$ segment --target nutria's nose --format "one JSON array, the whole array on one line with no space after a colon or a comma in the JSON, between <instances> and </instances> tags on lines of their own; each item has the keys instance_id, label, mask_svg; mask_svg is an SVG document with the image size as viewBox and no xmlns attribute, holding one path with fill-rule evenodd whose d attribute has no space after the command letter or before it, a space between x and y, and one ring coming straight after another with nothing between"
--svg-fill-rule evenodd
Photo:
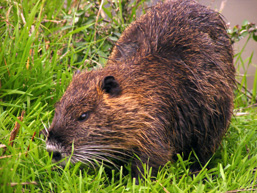
<instances>
[{"instance_id":1,"label":"nutria's nose","mask_svg":"<svg viewBox=\"0 0 257 193\"><path fill-rule=\"evenodd\" d=\"M46 149L51 157L52 154L52 157L53 161L60 161L62 158L62 154L60 150L56 147L57 146L52 144L47 141Z\"/></svg>"},{"instance_id":2,"label":"nutria's nose","mask_svg":"<svg viewBox=\"0 0 257 193\"><path fill-rule=\"evenodd\" d=\"M51 157L51 154L53 154L52 159L55 161L59 161L63 158L62 157L61 153L57 151L53 151L52 153L52 151L48 151L48 152Z\"/></svg>"}]
</instances>

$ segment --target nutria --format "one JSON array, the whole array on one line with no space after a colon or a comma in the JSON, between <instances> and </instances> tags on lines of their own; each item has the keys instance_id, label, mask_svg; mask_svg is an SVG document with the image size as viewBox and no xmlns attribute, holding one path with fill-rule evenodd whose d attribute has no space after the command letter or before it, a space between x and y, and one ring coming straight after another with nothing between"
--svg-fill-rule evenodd
<instances>
[{"instance_id":1,"label":"nutria","mask_svg":"<svg viewBox=\"0 0 257 193\"><path fill-rule=\"evenodd\" d=\"M93 167L97 163L103 163L109 167L118 167L129 162L131 163L132 176L137 177L142 166L140 160L152 167L152 172L155 176L158 169L169 161L174 161L177 154L182 154L187 158L193 149L202 164L206 163L218 147L230 123L233 106L233 93L235 70L233 63L233 54L230 39L226 31L226 26L220 14L193 1L188 0L182 1L178 0L160 3L153 7L125 30L116 44L110 56L105 68L88 72L86 71L75 74L72 81L56 107L55 114L49 130L46 146L48 151L53 153L53 159L58 160L72 154L71 161L75 162L79 161Z\"/></svg>"}]
</instances>

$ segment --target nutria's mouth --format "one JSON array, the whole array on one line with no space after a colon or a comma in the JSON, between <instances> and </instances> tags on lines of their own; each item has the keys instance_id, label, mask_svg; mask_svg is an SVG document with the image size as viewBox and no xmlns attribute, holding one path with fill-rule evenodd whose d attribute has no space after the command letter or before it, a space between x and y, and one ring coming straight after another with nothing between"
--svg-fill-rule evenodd
<instances>
[{"instance_id":1,"label":"nutria's mouth","mask_svg":"<svg viewBox=\"0 0 257 193\"><path fill-rule=\"evenodd\" d=\"M48 152L51 157L52 155L52 161L55 163L60 161L68 156L66 152L65 152L63 147L60 145L47 142L46 145L46 149ZM66 165L66 161L64 160L59 164L65 166Z\"/></svg>"},{"instance_id":2,"label":"nutria's mouth","mask_svg":"<svg viewBox=\"0 0 257 193\"><path fill-rule=\"evenodd\" d=\"M71 154L71 158L70 160L73 164L79 162L86 166L94 169L104 163L105 167L119 169L119 164L122 163L128 163L132 156L129 154L120 149L116 148L112 146L94 145L89 145L81 146L77 148L74 148L74 149L73 153L69 154L65 151L64 147L55 143L46 142L46 149L49 153L50 156L52 156L52 161L55 163L64 160L58 164L65 166L67 162L68 161L63 158L68 158Z\"/></svg>"}]
</instances>

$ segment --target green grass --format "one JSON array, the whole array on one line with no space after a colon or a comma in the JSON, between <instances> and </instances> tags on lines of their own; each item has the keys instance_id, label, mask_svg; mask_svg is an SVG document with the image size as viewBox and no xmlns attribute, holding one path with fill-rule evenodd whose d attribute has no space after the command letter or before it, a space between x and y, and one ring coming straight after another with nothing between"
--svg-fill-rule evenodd
<instances>
[{"instance_id":1,"label":"green grass","mask_svg":"<svg viewBox=\"0 0 257 193\"><path fill-rule=\"evenodd\" d=\"M117 1L108 7L105 2L102 8L102 12L96 22L99 4L81 1L79 5L70 0L63 4L58 0L47 1L25 0L23 1L3 1L0 5L0 34L1 38L0 55L0 142L0 192L224 192L234 190L251 191L257 191L257 175L256 171L257 161L257 122L256 91L257 73L256 73L254 86L251 92L247 88L246 74L239 80L238 90L236 91L234 116L229 130L224 138L220 147L208 164L208 170L205 166L197 175L190 172L190 161L184 160L180 157L176 163L169 163L160 171L155 180L147 177L136 185L129 175L123 176L121 172L113 173L113 177L108 178L102 166L93 174L80 169L80 164L72 165L68 164L65 168L61 168L57 165L52 163L51 159L45 149L45 138L38 133L46 124L47 128L53 119L54 105L61 97L76 70L96 68L105 64L113 44L118 38L128 23L134 20L136 16L144 6L144 2L129 4L125 1ZM232 37L236 40L240 37L247 36L251 42L257 39L250 29L245 33L247 26L246 22L241 29L234 29L230 32ZM246 59L242 59L240 51L235 56L237 70L244 67L247 72L247 67L253 63L251 55ZM11 147L9 139L16 122L21 126ZM22 121L17 117L21 116L22 111L26 111ZM151 169L145 167L145 173L150 173ZM102 18L101 14L107 14L106 20ZM36 133L33 141L32 138L35 131Z\"/></svg>"}]
</instances>

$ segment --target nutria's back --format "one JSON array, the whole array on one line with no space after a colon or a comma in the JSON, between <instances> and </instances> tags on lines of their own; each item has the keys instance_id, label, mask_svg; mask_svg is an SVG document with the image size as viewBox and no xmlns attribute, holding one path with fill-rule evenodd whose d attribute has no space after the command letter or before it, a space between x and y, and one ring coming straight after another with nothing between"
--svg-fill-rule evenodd
<instances>
[{"instance_id":1,"label":"nutria's back","mask_svg":"<svg viewBox=\"0 0 257 193\"><path fill-rule=\"evenodd\" d=\"M71 154L72 148L74 142L73 162L80 161L90 165L95 165L93 160L102 161L107 165L113 165L118 166L128 162L128 156L132 160L132 175L137 177L138 171L137 166L141 167L141 163L132 155L137 154L142 161L152 166L154 175L158 171L158 167L175 158L177 153L182 153L187 157L193 148L203 165L216 150L229 125L232 114L234 78L235 70L233 64L233 55L230 40L226 32L226 25L219 14L207 8L192 1L170 1L154 7L138 20L130 25L123 33L113 50L106 67L97 71L85 72L75 75L71 83L56 108L56 112L50 129L47 144L48 151L53 152L56 160Z\"/></svg>"}]
</instances>

